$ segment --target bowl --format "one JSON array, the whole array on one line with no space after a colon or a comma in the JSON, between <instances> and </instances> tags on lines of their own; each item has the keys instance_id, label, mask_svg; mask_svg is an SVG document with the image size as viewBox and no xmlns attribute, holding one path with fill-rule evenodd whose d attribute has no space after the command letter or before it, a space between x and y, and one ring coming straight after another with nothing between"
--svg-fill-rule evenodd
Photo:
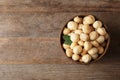
<instances>
[{"instance_id":1,"label":"bowl","mask_svg":"<svg viewBox=\"0 0 120 80\"><path fill-rule=\"evenodd\" d=\"M83 64L87 64L98 61L100 59L104 56L109 46L110 42L110 35L108 29L108 27L99 19L95 16L93 15L95 18L95 20L100 20L102 23L103 24L102 28L103 26L108 34L108 39L104 42L106 42L106 46L104 47L104 51L101 55L97 56L99 57L95 59L90 61L89 63L85 63L77 61L74 61L75 62ZM67 26L67 24L69 21L73 21L74 17L75 17L77 16L82 18L88 15L77 15L71 18L67 21L66 22L64 26L62 28L60 34L60 45L62 50L65 55L66 58L67 56L66 55L65 49L63 47L64 40L63 39L63 32L64 28L68 27ZM71 58L67 57L70 59L73 61L72 58L70 57Z\"/></svg>"}]
</instances>

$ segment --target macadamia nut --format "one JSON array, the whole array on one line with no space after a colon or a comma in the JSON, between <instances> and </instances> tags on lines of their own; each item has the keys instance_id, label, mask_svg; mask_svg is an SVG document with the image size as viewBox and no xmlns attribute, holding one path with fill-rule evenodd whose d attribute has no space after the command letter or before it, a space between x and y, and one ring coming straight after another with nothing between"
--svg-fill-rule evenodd
<instances>
[{"instance_id":1,"label":"macadamia nut","mask_svg":"<svg viewBox=\"0 0 120 80\"><path fill-rule=\"evenodd\" d=\"M73 49L73 53L76 54L80 54L82 51L82 47L77 45L77 47L76 45Z\"/></svg>"},{"instance_id":2,"label":"macadamia nut","mask_svg":"<svg viewBox=\"0 0 120 80\"><path fill-rule=\"evenodd\" d=\"M79 28L81 31L83 24L79 24L78 26L78 30Z\"/></svg>"},{"instance_id":3,"label":"macadamia nut","mask_svg":"<svg viewBox=\"0 0 120 80\"><path fill-rule=\"evenodd\" d=\"M98 38L99 35L98 34L96 31L92 31L89 35L90 35L90 40L96 40L94 39Z\"/></svg>"},{"instance_id":4,"label":"macadamia nut","mask_svg":"<svg viewBox=\"0 0 120 80\"><path fill-rule=\"evenodd\" d=\"M84 46L84 42L81 40L79 42L78 40L78 44L81 46Z\"/></svg>"},{"instance_id":5,"label":"macadamia nut","mask_svg":"<svg viewBox=\"0 0 120 80\"><path fill-rule=\"evenodd\" d=\"M82 18L81 18L77 16L74 18L74 21L78 23L82 23Z\"/></svg>"},{"instance_id":6,"label":"macadamia nut","mask_svg":"<svg viewBox=\"0 0 120 80\"><path fill-rule=\"evenodd\" d=\"M95 22L95 20L94 16L90 15L89 15L83 18L83 24L91 24Z\"/></svg>"},{"instance_id":7,"label":"macadamia nut","mask_svg":"<svg viewBox=\"0 0 120 80\"><path fill-rule=\"evenodd\" d=\"M84 43L84 49L88 51L88 50L92 48L92 44L90 42L86 41Z\"/></svg>"},{"instance_id":8,"label":"macadamia nut","mask_svg":"<svg viewBox=\"0 0 120 80\"><path fill-rule=\"evenodd\" d=\"M73 53L72 49L66 49L66 53L67 57L72 57Z\"/></svg>"},{"instance_id":9,"label":"macadamia nut","mask_svg":"<svg viewBox=\"0 0 120 80\"><path fill-rule=\"evenodd\" d=\"M99 46L98 49L98 53L101 54L104 52L104 48L101 46Z\"/></svg>"},{"instance_id":10,"label":"macadamia nut","mask_svg":"<svg viewBox=\"0 0 120 80\"><path fill-rule=\"evenodd\" d=\"M95 55L91 55L92 59L94 59L98 58L98 54L93 54Z\"/></svg>"},{"instance_id":11,"label":"macadamia nut","mask_svg":"<svg viewBox=\"0 0 120 80\"><path fill-rule=\"evenodd\" d=\"M82 30L75 30L75 34L79 34L79 36L82 32Z\"/></svg>"},{"instance_id":12,"label":"macadamia nut","mask_svg":"<svg viewBox=\"0 0 120 80\"><path fill-rule=\"evenodd\" d=\"M96 40L99 44L100 42L100 44L104 42L105 40L104 36L99 36Z\"/></svg>"},{"instance_id":13,"label":"macadamia nut","mask_svg":"<svg viewBox=\"0 0 120 80\"><path fill-rule=\"evenodd\" d=\"M63 30L63 34L66 35L70 33L70 29L66 28Z\"/></svg>"},{"instance_id":14,"label":"macadamia nut","mask_svg":"<svg viewBox=\"0 0 120 80\"><path fill-rule=\"evenodd\" d=\"M70 45L64 44L63 43L63 47L65 50L70 48Z\"/></svg>"},{"instance_id":15,"label":"macadamia nut","mask_svg":"<svg viewBox=\"0 0 120 80\"><path fill-rule=\"evenodd\" d=\"M87 52L84 48L81 54L82 56L87 54Z\"/></svg>"},{"instance_id":16,"label":"macadamia nut","mask_svg":"<svg viewBox=\"0 0 120 80\"><path fill-rule=\"evenodd\" d=\"M106 33L106 32L105 28L97 28L97 32L101 35L105 35Z\"/></svg>"},{"instance_id":17,"label":"macadamia nut","mask_svg":"<svg viewBox=\"0 0 120 80\"><path fill-rule=\"evenodd\" d=\"M76 30L78 27L78 23L74 22L75 21L70 21L69 23L68 21L67 27L71 30Z\"/></svg>"},{"instance_id":18,"label":"macadamia nut","mask_svg":"<svg viewBox=\"0 0 120 80\"><path fill-rule=\"evenodd\" d=\"M78 45L76 44L78 43L75 42L71 43L70 48L72 49L76 46Z\"/></svg>"},{"instance_id":19,"label":"macadamia nut","mask_svg":"<svg viewBox=\"0 0 120 80\"><path fill-rule=\"evenodd\" d=\"M91 60L92 59L90 55L88 54L82 56L82 61L85 63L89 63Z\"/></svg>"},{"instance_id":20,"label":"macadamia nut","mask_svg":"<svg viewBox=\"0 0 120 80\"><path fill-rule=\"evenodd\" d=\"M83 33L80 34L80 38L82 41L86 41L89 40L89 36L87 34Z\"/></svg>"},{"instance_id":21,"label":"macadamia nut","mask_svg":"<svg viewBox=\"0 0 120 80\"><path fill-rule=\"evenodd\" d=\"M77 34L72 34L70 37L71 41L74 42L78 42L79 40L79 35Z\"/></svg>"},{"instance_id":22,"label":"macadamia nut","mask_svg":"<svg viewBox=\"0 0 120 80\"><path fill-rule=\"evenodd\" d=\"M100 46L98 45L100 44L96 41L91 41L91 44L96 47Z\"/></svg>"},{"instance_id":23,"label":"macadamia nut","mask_svg":"<svg viewBox=\"0 0 120 80\"><path fill-rule=\"evenodd\" d=\"M91 27L88 25L86 24L82 26L82 28L83 32L87 34L91 32Z\"/></svg>"},{"instance_id":24,"label":"macadamia nut","mask_svg":"<svg viewBox=\"0 0 120 80\"><path fill-rule=\"evenodd\" d=\"M105 39L106 41L109 37L108 33L106 33L105 35Z\"/></svg>"},{"instance_id":25,"label":"macadamia nut","mask_svg":"<svg viewBox=\"0 0 120 80\"><path fill-rule=\"evenodd\" d=\"M102 22L100 21L96 21L93 23L93 27L97 29L98 28L102 27Z\"/></svg>"},{"instance_id":26,"label":"macadamia nut","mask_svg":"<svg viewBox=\"0 0 120 80\"><path fill-rule=\"evenodd\" d=\"M73 54L72 57L73 60L76 61L80 59L80 56L77 54Z\"/></svg>"},{"instance_id":27,"label":"macadamia nut","mask_svg":"<svg viewBox=\"0 0 120 80\"><path fill-rule=\"evenodd\" d=\"M94 47L92 48L88 51L88 54L93 55L97 53L98 51L98 49Z\"/></svg>"}]
</instances>

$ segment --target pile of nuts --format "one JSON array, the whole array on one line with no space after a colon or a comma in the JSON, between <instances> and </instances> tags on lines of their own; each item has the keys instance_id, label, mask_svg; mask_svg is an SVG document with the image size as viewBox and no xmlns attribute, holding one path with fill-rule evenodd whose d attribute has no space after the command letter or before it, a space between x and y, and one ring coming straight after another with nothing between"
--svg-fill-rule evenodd
<instances>
[{"instance_id":1,"label":"pile of nuts","mask_svg":"<svg viewBox=\"0 0 120 80\"><path fill-rule=\"evenodd\" d=\"M101 21L94 19L96 18L92 15L88 15L83 17L75 16L73 20L69 21L65 27L62 32L64 36L65 35L66 35L70 36L70 40L73 42L69 45L64 43L62 45L64 49L67 56L67 57L71 57L74 61L79 61L84 63L88 63L93 60L97 59L98 57L104 53L107 41L109 37L108 33L107 33L105 28Z\"/></svg>"}]
</instances>

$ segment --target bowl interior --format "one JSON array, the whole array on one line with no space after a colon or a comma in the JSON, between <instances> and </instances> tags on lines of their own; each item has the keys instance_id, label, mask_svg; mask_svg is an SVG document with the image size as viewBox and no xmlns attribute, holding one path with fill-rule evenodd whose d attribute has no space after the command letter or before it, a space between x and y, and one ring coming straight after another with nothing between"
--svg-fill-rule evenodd
<instances>
[{"instance_id":1,"label":"bowl interior","mask_svg":"<svg viewBox=\"0 0 120 80\"><path fill-rule=\"evenodd\" d=\"M91 61L91 62L89 63L94 62L98 60L103 57L103 54L104 56L109 46L110 42L110 35L107 27L102 21L103 25L104 29L105 28L107 33L109 34L108 39L104 42L106 42L106 46L104 48L104 52L100 55L99 56L97 59ZM67 28L67 24L70 20L71 22L75 16L74 17L67 21L66 23L61 30L60 37L60 44L63 51L65 54L65 51L62 45L63 44L63 40L62 35L63 37L63 31L66 26ZM76 15L83 18L83 17L87 15ZM98 20L103 21L97 18L97 17L93 15L95 18L95 20ZM73 61L72 58L71 60ZM80 62L79 61L79 63L80 63ZM85 62L85 64L86 64L86 63Z\"/></svg>"}]
</instances>

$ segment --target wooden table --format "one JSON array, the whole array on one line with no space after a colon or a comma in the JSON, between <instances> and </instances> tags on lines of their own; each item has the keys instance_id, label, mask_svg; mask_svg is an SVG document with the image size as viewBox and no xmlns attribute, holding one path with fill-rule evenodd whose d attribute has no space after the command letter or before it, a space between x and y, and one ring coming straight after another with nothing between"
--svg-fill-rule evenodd
<instances>
[{"instance_id":1,"label":"wooden table","mask_svg":"<svg viewBox=\"0 0 120 80\"><path fill-rule=\"evenodd\" d=\"M0 65L0 80L120 80L120 1L118 0L0 0ZM67 58L60 47L59 40L60 31L66 22L67 21L71 18L76 15L81 15L84 14L92 14L96 16L100 19L108 26L111 36L111 40L110 47L106 55L102 59L95 63L88 65L84 65L78 64Z\"/></svg>"}]
</instances>

